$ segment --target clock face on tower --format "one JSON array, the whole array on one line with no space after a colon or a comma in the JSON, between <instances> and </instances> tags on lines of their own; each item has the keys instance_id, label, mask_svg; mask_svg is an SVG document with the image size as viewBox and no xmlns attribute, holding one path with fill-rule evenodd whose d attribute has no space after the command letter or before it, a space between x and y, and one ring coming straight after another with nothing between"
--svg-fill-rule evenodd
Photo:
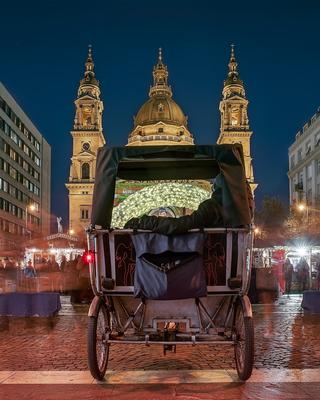
<instances>
[{"instance_id":1,"label":"clock face on tower","mask_svg":"<svg viewBox=\"0 0 320 400\"><path fill-rule=\"evenodd\" d=\"M82 145L82 149L85 151L91 150L90 149L90 143L86 142L85 141Z\"/></svg>"}]
</instances>

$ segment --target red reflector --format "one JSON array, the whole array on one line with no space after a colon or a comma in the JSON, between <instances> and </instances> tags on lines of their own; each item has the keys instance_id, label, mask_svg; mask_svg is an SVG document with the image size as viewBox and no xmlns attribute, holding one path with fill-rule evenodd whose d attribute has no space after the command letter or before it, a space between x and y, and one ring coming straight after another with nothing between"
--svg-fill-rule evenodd
<instances>
[{"instance_id":1,"label":"red reflector","mask_svg":"<svg viewBox=\"0 0 320 400\"><path fill-rule=\"evenodd\" d=\"M94 260L94 253L92 251L88 251L84 253L83 257L83 261L87 264L89 264L93 262Z\"/></svg>"}]
</instances>

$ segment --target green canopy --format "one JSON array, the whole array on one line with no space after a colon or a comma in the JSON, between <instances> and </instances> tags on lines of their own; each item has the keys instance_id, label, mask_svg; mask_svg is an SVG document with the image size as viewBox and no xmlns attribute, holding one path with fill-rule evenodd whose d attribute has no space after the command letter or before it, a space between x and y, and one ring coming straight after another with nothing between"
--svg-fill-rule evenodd
<instances>
[{"instance_id":1,"label":"green canopy","mask_svg":"<svg viewBox=\"0 0 320 400\"><path fill-rule=\"evenodd\" d=\"M116 178L127 180L145 181L156 180L209 179L213 178L220 174L219 183L222 187L222 202L224 209L225 226L236 227L250 224L251 220L248 199L242 149L241 144L225 144L223 145L210 145L188 146L183 145L173 146L162 146L116 147L112 148L105 146L98 149L91 221L92 225L98 225L104 228L110 228L115 190Z\"/></svg>"}]
</instances>

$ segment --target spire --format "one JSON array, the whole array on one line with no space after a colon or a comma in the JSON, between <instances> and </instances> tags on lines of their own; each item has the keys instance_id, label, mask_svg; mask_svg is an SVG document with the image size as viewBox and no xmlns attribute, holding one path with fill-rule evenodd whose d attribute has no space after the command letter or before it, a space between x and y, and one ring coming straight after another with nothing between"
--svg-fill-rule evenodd
<instances>
[{"instance_id":1,"label":"spire","mask_svg":"<svg viewBox=\"0 0 320 400\"><path fill-rule=\"evenodd\" d=\"M88 45L88 53L87 60L85 64L86 70L86 72L91 71L93 71L94 65L92 57L92 45Z\"/></svg>"},{"instance_id":2,"label":"spire","mask_svg":"<svg viewBox=\"0 0 320 400\"><path fill-rule=\"evenodd\" d=\"M99 86L99 83L95 77L94 68L94 64L92 54L92 45L88 45L88 54L87 59L85 63L85 67L84 78L81 80L80 85L84 85L89 84Z\"/></svg>"},{"instance_id":3,"label":"spire","mask_svg":"<svg viewBox=\"0 0 320 400\"><path fill-rule=\"evenodd\" d=\"M237 69L238 64L235 57L235 53L234 49L235 45L231 43L231 51L230 58L228 66L229 70L227 79L224 82L224 86L235 84L233 85L243 85L243 83L239 76L239 73Z\"/></svg>"},{"instance_id":4,"label":"spire","mask_svg":"<svg viewBox=\"0 0 320 400\"><path fill-rule=\"evenodd\" d=\"M162 63L162 48L159 48L158 62L159 63L157 64Z\"/></svg>"},{"instance_id":5,"label":"spire","mask_svg":"<svg viewBox=\"0 0 320 400\"><path fill-rule=\"evenodd\" d=\"M158 63L154 66L153 71L153 85L150 89L149 94L150 97L157 95L167 95L171 97L172 95L171 87L168 84L168 72L167 67L163 62L162 50L163 49L159 48L158 59Z\"/></svg>"},{"instance_id":6,"label":"spire","mask_svg":"<svg viewBox=\"0 0 320 400\"><path fill-rule=\"evenodd\" d=\"M228 65L229 69L229 71L228 75L234 74L238 76L237 65L238 65L235 58L234 48L234 44L231 44L231 51L230 60Z\"/></svg>"}]
</instances>

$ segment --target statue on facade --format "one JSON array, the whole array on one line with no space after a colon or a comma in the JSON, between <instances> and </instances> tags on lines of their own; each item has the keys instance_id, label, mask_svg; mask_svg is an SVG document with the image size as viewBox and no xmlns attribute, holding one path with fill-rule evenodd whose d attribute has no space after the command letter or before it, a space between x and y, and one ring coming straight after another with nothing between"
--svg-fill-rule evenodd
<instances>
[{"instance_id":1,"label":"statue on facade","mask_svg":"<svg viewBox=\"0 0 320 400\"><path fill-rule=\"evenodd\" d=\"M62 223L62 217L57 217L58 233L63 233L63 229L62 225L61 221Z\"/></svg>"}]
</instances>

